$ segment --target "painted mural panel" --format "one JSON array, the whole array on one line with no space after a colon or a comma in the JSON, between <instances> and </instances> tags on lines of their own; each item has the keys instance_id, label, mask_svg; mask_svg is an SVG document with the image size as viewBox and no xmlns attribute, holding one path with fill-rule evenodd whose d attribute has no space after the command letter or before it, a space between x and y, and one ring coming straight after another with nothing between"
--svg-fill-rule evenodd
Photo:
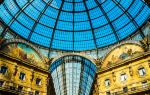
<instances>
[{"instance_id":1,"label":"painted mural panel","mask_svg":"<svg viewBox=\"0 0 150 95\"><path fill-rule=\"evenodd\" d=\"M144 49L140 46L136 44L131 44L127 43L129 44L125 44L117 47L110 52L108 54L105 58L102 64L103 64L102 67L102 68L105 67L115 64L117 64L117 63L127 59L133 56L134 55L136 55L142 52L144 52Z\"/></svg>"},{"instance_id":2,"label":"painted mural panel","mask_svg":"<svg viewBox=\"0 0 150 95\"><path fill-rule=\"evenodd\" d=\"M27 62L29 62L35 65L36 66L43 67L43 60L42 59L36 51L29 46L21 43L14 43L12 44L6 45L1 51L13 57L23 60Z\"/></svg>"}]
</instances>

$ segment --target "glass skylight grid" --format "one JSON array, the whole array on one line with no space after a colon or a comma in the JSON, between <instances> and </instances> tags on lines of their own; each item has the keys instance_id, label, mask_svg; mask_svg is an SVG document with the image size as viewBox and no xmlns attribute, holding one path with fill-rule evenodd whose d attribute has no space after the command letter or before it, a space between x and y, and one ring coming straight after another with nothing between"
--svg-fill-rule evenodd
<instances>
[{"instance_id":1,"label":"glass skylight grid","mask_svg":"<svg viewBox=\"0 0 150 95\"><path fill-rule=\"evenodd\" d=\"M131 35L135 32L149 19L150 15L150 8L141 0L5 0L3 4L0 5L0 19L11 28L14 32L27 40L42 46L49 48L63 50L76 51L89 50L98 48L102 48L121 41Z\"/></svg>"},{"instance_id":2,"label":"glass skylight grid","mask_svg":"<svg viewBox=\"0 0 150 95\"><path fill-rule=\"evenodd\" d=\"M53 63L52 64L50 68L50 70L52 77L56 94L59 95L89 95L92 85L95 76L96 70L96 65L92 63L92 62L87 59L83 57L74 55L69 55L71 56L65 56L61 58L60 58Z\"/></svg>"}]
</instances>

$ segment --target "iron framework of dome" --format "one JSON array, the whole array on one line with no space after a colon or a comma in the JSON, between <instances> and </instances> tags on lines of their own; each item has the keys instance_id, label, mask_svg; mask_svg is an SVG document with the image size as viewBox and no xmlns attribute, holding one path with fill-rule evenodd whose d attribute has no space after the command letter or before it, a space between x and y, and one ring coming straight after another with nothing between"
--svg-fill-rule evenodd
<instances>
[{"instance_id":1,"label":"iron framework of dome","mask_svg":"<svg viewBox=\"0 0 150 95\"><path fill-rule=\"evenodd\" d=\"M118 42L126 38L132 34L140 27L146 22L150 15L150 8L141 0L5 0L5 2L0 5L0 19L6 23L13 31L28 41L32 42L51 49L67 50L74 51L88 50L105 47Z\"/></svg>"}]
</instances>

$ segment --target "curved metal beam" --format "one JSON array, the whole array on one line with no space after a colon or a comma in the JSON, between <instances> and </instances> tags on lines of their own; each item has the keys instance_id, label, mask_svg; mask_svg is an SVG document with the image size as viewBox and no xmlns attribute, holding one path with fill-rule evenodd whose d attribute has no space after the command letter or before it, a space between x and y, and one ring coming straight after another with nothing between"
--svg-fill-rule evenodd
<instances>
[{"instance_id":1,"label":"curved metal beam","mask_svg":"<svg viewBox=\"0 0 150 95\"><path fill-rule=\"evenodd\" d=\"M95 46L96 50L97 48L96 39L93 27L92 23L88 9L87 4L86 6L86 2L87 1L83 0L84 5L86 9L86 11L90 24L90 28L92 29L92 33Z\"/></svg>"},{"instance_id":2,"label":"curved metal beam","mask_svg":"<svg viewBox=\"0 0 150 95\"><path fill-rule=\"evenodd\" d=\"M63 0L62 1L62 5L61 3L60 10L59 9L58 14L56 18L57 18L53 29L52 36L49 49L48 57L50 57L50 53L51 51L54 38L54 36L57 25L61 11L63 7L65 1Z\"/></svg>"},{"instance_id":3,"label":"curved metal beam","mask_svg":"<svg viewBox=\"0 0 150 95\"><path fill-rule=\"evenodd\" d=\"M46 5L38 17L34 24L30 33L29 34L28 38L27 38L29 41L35 29L38 24L38 23L41 18L43 14L46 10L53 0L51 0L47 3L46 4Z\"/></svg>"},{"instance_id":4,"label":"curved metal beam","mask_svg":"<svg viewBox=\"0 0 150 95\"><path fill-rule=\"evenodd\" d=\"M117 42L119 42L120 41L115 29L110 20L107 14L104 9L103 9L101 5L98 1L99 0L94 0L97 4L101 10L108 22L109 23L112 30L116 38Z\"/></svg>"}]
</instances>

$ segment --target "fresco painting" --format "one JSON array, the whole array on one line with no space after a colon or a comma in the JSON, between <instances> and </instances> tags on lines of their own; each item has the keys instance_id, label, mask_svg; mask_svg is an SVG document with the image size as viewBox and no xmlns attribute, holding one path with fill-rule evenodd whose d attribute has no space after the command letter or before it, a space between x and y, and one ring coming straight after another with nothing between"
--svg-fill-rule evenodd
<instances>
[{"instance_id":1,"label":"fresco painting","mask_svg":"<svg viewBox=\"0 0 150 95\"><path fill-rule=\"evenodd\" d=\"M29 46L28 46L24 44L18 43L14 43L12 44L6 45L3 49L4 52L13 57L26 61L40 66L40 63L43 63L42 60L36 51Z\"/></svg>"},{"instance_id":2,"label":"fresco painting","mask_svg":"<svg viewBox=\"0 0 150 95\"><path fill-rule=\"evenodd\" d=\"M140 46L133 44L124 44L126 45L122 45L117 47L108 53L108 54L105 58L103 62L103 63L102 67L106 67L111 65L116 64L133 56L137 54L141 54L139 53L144 52L144 49Z\"/></svg>"}]
</instances>

